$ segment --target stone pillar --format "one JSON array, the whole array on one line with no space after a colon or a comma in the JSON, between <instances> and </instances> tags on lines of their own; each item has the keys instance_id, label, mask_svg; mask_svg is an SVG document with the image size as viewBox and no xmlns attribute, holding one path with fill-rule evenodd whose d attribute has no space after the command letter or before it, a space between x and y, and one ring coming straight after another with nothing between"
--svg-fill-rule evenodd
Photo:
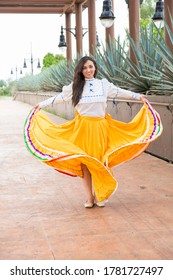
<instances>
[{"instance_id":1,"label":"stone pillar","mask_svg":"<svg viewBox=\"0 0 173 280\"><path fill-rule=\"evenodd\" d=\"M129 0L129 31L130 35L133 39L138 49L139 45L139 41L140 27L140 1L138 0L132 0L134 1ZM137 66L137 63L136 58L132 49L130 45L130 58Z\"/></svg>"},{"instance_id":2,"label":"stone pillar","mask_svg":"<svg viewBox=\"0 0 173 280\"><path fill-rule=\"evenodd\" d=\"M66 29L66 45L67 43L66 57L68 61L72 62L72 43L71 32L68 31L68 29L71 29L71 13L66 13L65 15L66 27L67 31Z\"/></svg>"},{"instance_id":3,"label":"stone pillar","mask_svg":"<svg viewBox=\"0 0 173 280\"><path fill-rule=\"evenodd\" d=\"M96 46L96 23L95 6L95 0L88 0L88 24L89 40L89 50L90 54L94 55L94 50Z\"/></svg>"},{"instance_id":4,"label":"stone pillar","mask_svg":"<svg viewBox=\"0 0 173 280\"><path fill-rule=\"evenodd\" d=\"M110 39L113 40L115 36L114 35L114 22L113 25L111 27L107 28L106 29L106 35L105 33L106 37L106 42L108 45L109 47L110 45ZM112 0L112 10L114 13L114 0Z\"/></svg>"},{"instance_id":5,"label":"stone pillar","mask_svg":"<svg viewBox=\"0 0 173 280\"><path fill-rule=\"evenodd\" d=\"M173 27L171 22L171 18L170 16L171 14L173 20L173 0L164 0L164 16L165 20L167 23L173 35ZM165 40L168 47L171 51L173 54L173 45L170 39L167 31L165 27Z\"/></svg>"},{"instance_id":6,"label":"stone pillar","mask_svg":"<svg viewBox=\"0 0 173 280\"><path fill-rule=\"evenodd\" d=\"M83 37L82 33L83 35L82 24L82 4L75 4L76 20L76 47L77 55L80 54L84 53L83 52L82 37Z\"/></svg>"}]
</instances>

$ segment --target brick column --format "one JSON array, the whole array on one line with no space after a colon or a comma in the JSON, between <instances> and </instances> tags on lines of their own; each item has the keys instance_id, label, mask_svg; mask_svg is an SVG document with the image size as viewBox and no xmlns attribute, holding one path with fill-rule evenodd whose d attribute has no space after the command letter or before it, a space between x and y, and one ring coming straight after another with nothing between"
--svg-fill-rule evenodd
<instances>
[{"instance_id":1,"label":"brick column","mask_svg":"<svg viewBox=\"0 0 173 280\"><path fill-rule=\"evenodd\" d=\"M113 25L111 27L107 28L106 29L106 41L109 47L110 45L110 39L113 40L114 38L114 22ZM112 0L112 10L114 13L114 0Z\"/></svg>"},{"instance_id":2,"label":"brick column","mask_svg":"<svg viewBox=\"0 0 173 280\"><path fill-rule=\"evenodd\" d=\"M133 39L135 43L136 46L139 47L139 43L140 25L140 2L139 0L135 0L131 1L129 0L129 31L130 35ZM130 45L130 58L137 66L137 62L133 51Z\"/></svg>"},{"instance_id":3,"label":"brick column","mask_svg":"<svg viewBox=\"0 0 173 280\"><path fill-rule=\"evenodd\" d=\"M72 43L71 32L70 32L66 30L66 42L67 46L66 55L68 61L72 62ZM66 13L65 15L66 27L67 29L71 29L71 13Z\"/></svg>"},{"instance_id":4,"label":"brick column","mask_svg":"<svg viewBox=\"0 0 173 280\"><path fill-rule=\"evenodd\" d=\"M96 26L95 5L95 0L88 0L88 23L89 39L89 52L94 55L94 50L96 46Z\"/></svg>"},{"instance_id":5,"label":"brick column","mask_svg":"<svg viewBox=\"0 0 173 280\"><path fill-rule=\"evenodd\" d=\"M173 27L171 21L170 15L171 15L173 19L173 0L164 0L164 17L172 33L173 33ZM168 47L171 51L173 54L173 45L170 39L167 31L165 27L165 40Z\"/></svg>"},{"instance_id":6,"label":"brick column","mask_svg":"<svg viewBox=\"0 0 173 280\"><path fill-rule=\"evenodd\" d=\"M77 55L81 53L81 54L83 53L82 36L83 32L82 27L82 4L75 4L76 20L76 47Z\"/></svg>"}]
</instances>

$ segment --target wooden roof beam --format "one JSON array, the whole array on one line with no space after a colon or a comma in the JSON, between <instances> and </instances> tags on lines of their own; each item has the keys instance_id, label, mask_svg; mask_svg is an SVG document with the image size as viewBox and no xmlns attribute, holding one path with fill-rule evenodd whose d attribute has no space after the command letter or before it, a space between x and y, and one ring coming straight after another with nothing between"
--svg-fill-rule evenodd
<instances>
[{"instance_id":1,"label":"wooden roof beam","mask_svg":"<svg viewBox=\"0 0 173 280\"><path fill-rule=\"evenodd\" d=\"M57 14L55 13L59 14L64 13L64 9L63 8L51 7L33 7L35 8L31 7L12 7L14 8L10 7L1 7L0 5L0 13L29 13L27 14L32 13L46 13L44 14L52 13Z\"/></svg>"}]
</instances>

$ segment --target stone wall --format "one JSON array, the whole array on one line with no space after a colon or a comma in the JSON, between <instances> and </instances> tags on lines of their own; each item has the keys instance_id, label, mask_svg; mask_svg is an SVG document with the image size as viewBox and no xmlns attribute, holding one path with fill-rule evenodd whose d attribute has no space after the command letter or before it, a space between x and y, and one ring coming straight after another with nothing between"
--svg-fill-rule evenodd
<instances>
[{"instance_id":1,"label":"stone wall","mask_svg":"<svg viewBox=\"0 0 173 280\"><path fill-rule=\"evenodd\" d=\"M163 127L163 132L161 136L148 147L147 152L173 163L173 95L171 96L148 96L147 98L151 104L160 115L162 121ZM142 105L140 102L132 100L133 101L121 100L115 100L112 99L108 100L107 113L111 114L112 118L122 121L129 122L134 117L141 107ZM48 93L38 92L40 93L24 92L16 92L14 99L23 102L28 103L34 106L37 103L57 94L52 92ZM74 110L72 106L71 102L64 102L66 103L57 104L52 108L50 107L48 108L49 112L53 113L59 116L68 120L72 119L74 116Z\"/></svg>"}]
</instances>

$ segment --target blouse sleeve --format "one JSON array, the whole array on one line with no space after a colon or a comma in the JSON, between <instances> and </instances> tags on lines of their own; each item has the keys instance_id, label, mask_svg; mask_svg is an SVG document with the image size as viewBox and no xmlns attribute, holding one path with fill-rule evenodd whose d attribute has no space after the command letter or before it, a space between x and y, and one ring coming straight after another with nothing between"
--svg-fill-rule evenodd
<instances>
[{"instance_id":1,"label":"blouse sleeve","mask_svg":"<svg viewBox=\"0 0 173 280\"><path fill-rule=\"evenodd\" d=\"M114 84L109 82L108 80L104 79L103 78L104 85L106 89L107 95L107 97L114 98L118 98L129 99L133 99L140 100L141 95L138 93L133 92L128 90L123 89L114 85Z\"/></svg>"},{"instance_id":2,"label":"blouse sleeve","mask_svg":"<svg viewBox=\"0 0 173 280\"><path fill-rule=\"evenodd\" d=\"M65 86L62 88L62 92L54 96L39 103L39 107L42 108L43 108L47 107L51 105L53 107L54 104L58 103L62 103L66 101L71 100L72 96L72 83L67 86Z\"/></svg>"}]
</instances>

